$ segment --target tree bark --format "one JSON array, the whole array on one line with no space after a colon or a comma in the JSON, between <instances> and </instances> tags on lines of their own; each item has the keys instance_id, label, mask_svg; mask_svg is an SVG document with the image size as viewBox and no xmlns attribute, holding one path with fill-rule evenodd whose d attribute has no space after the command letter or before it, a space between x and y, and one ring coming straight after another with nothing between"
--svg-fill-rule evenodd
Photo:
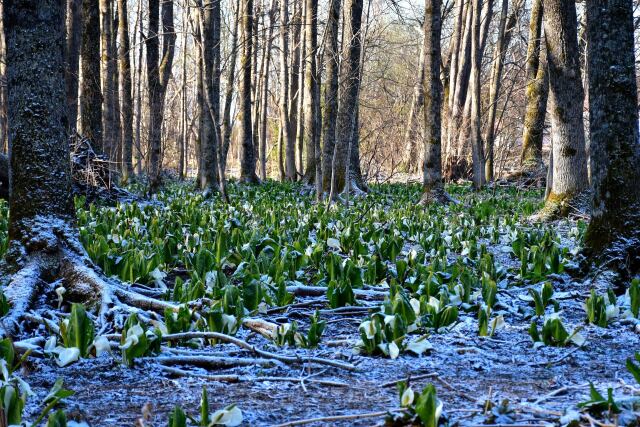
<instances>
[{"instance_id":1,"label":"tree bark","mask_svg":"<svg viewBox=\"0 0 640 427\"><path fill-rule=\"evenodd\" d=\"M444 203L450 200L444 190L442 179L441 144L441 119L443 99L443 86L440 78L441 62L441 0L426 0L425 5L424 38L422 52L423 52L424 74L424 87L422 92L424 97L423 117L424 121L424 132L423 137L424 151L423 174L423 194L420 202L424 204L433 202Z\"/></svg>"},{"instance_id":2,"label":"tree bark","mask_svg":"<svg viewBox=\"0 0 640 427\"><path fill-rule=\"evenodd\" d=\"M161 184L162 152L162 124L164 117L164 103L167 85L171 74L171 69L173 61L176 35L173 20L173 0L149 0L149 32L146 43L147 49L147 75L149 95L149 170L150 184L149 189L151 193L157 192ZM158 32L160 1L162 1L162 58L159 60L159 36Z\"/></svg>"},{"instance_id":3,"label":"tree bark","mask_svg":"<svg viewBox=\"0 0 640 427\"><path fill-rule=\"evenodd\" d=\"M553 180L550 193L546 200L542 216L547 217L566 215L574 210L583 210L587 207L582 193L589 189L583 118L583 104L584 96L580 69L577 36L577 21L575 3L571 0L546 0L544 6L544 21L549 71L550 93L549 97L553 151Z\"/></svg>"},{"instance_id":4,"label":"tree bark","mask_svg":"<svg viewBox=\"0 0 640 427\"><path fill-rule=\"evenodd\" d=\"M599 262L606 262L608 267L617 270L624 282L640 271L640 179L640 143L638 131L637 89L635 68L633 9L632 0L587 0L586 4L590 126L591 152L591 175L594 192L592 216L585 238L587 254Z\"/></svg>"},{"instance_id":5,"label":"tree bark","mask_svg":"<svg viewBox=\"0 0 640 427\"><path fill-rule=\"evenodd\" d=\"M472 55L471 80L470 90L471 102L470 140L472 148L473 166L473 183L476 190L481 189L485 182L484 165L484 158L483 145L481 133L481 118L480 77L482 61L481 42L481 6L482 0L472 0L473 16L471 45Z\"/></svg>"},{"instance_id":6,"label":"tree bark","mask_svg":"<svg viewBox=\"0 0 640 427\"><path fill-rule=\"evenodd\" d=\"M66 38L65 61L65 80L69 127L68 134L75 134L77 126L78 106L79 71L80 49L82 30L82 18L81 14L82 0L68 0L66 14Z\"/></svg>"},{"instance_id":7,"label":"tree bark","mask_svg":"<svg viewBox=\"0 0 640 427\"><path fill-rule=\"evenodd\" d=\"M143 48L145 37L143 33L143 24L142 15L143 3L142 1L138 3L137 22L134 30L139 38L139 46L137 68L134 66L136 73L136 116L135 139L136 174L141 175L142 173L142 163L143 159L141 134L142 120L142 70Z\"/></svg>"},{"instance_id":8,"label":"tree bark","mask_svg":"<svg viewBox=\"0 0 640 427\"><path fill-rule=\"evenodd\" d=\"M110 160L113 160L113 153L115 142L115 122L114 101L113 80L115 72L113 59L111 56L111 50L112 36L111 29L112 25L111 0L100 0L100 35L101 39L100 46L100 71L102 86L103 100L102 111L103 147L104 152Z\"/></svg>"},{"instance_id":9,"label":"tree bark","mask_svg":"<svg viewBox=\"0 0 640 427\"><path fill-rule=\"evenodd\" d=\"M258 183L259 181L255 171L256 167L255 151L254 147L252 131L252 109L251 102L252 84L253 18L253 0L242 0L243 7L242 14L242 38L241 43L242 47L241 68L239 95L239 114L240 130L239 134L240 142L240 181L247 183Z\"/></svg>"},{"instance_id":10,"label":"tree bark","mask_svg":"<svg viewBox=\"0 0 640 427\"><path fill-rule=\"evenodd\" d=\"M549 89L548 78L548 69L546 57L546 50L542 43L543 5L542 0L534 0L532 5L526 66L527 84L526 96L527 100L524 121L522 142L521 165L523 172L529 172L537 170L543 165L542 158L542 151L544 127Z\"/></svg>"},{"instance_id":11,"label":"tree bark","mask_svg":"<svg viewBox=\"0 0 640 427\"><path fill-rule=\"evenodd\" d=\"M337 122L336 149L333 172L333 194L343 191L351 178L347 172L350 166L353 136L357 125L357 118L356 114L360 82L360 54L362 46L361 35L361 24L363 8L362 0L348 0L345 11L346 22L344 28L344 41L345 45L341 67L341 84L340 99Z\"/></svg>"},{"instance_id":12,"label":"tree bark","mask_svg":"<svg viewBox=\"0 0 640 427\"><path fill-rule=\"evenodd\" d=\"M282 131L283 144L286 148L285 173L287 181L295 181L296 177L295 154L295 148L291 134L291 127L289 119L289 71L288 62L289 45L288 41L289 37L288 6L288 0L281 0L280 3L280 98L280 127Z\"/></svg>"},{"instance_id":13,"label":"tree bark","mask_svg":"<svg viewBox=\"0 0 640 427\"><path fill-rule=\"evenodd\" d=\"M331 0L325 39L324 54L326 81L324 88L324 113L322 125L323 145L322 174L324 192L329 192L331 188L332 164L336 143L336 125L338 109L338 89L339 83L338 78L340 59L340 54L338 46L339 24L341 4L341 0Z\"/></svg>"},{"instance_id":14,"label":"tree bark","mask_svg":"<svg viewBox=\"0 0 640 427\"><path fill-rule=\"evenodd\" d=\"M268 119L268 98L270 78L270 73L271 55L273 36L273 31L275 24L276 9L277 3L275 0L271 0L269 11L269 26L267 30L267 38L265 42L265 48L263 52L261 77L262 81L260 99L261 111L260 109L259 132L259 146L260 168L260 178L265 181L267 177L266 165L267 163L267 151L268 139L267 135Z\"/></svg>"},{"instance_id":15,"label":"tree bark","mask_svg":"<svg viewBox=\"0 0 640 427\"><path fill-rule=\"evenodd\" d=\"M82 72L80 102L80 133L91 141L94 150L98 153L103 153L102 104L103 100L100 82L100 31L99 4L98 0L83 0L82 7L82 25L81 64Z\"/></svg>"},{"instance_id":16,"label":"tree bark","mask_svg":"<svg viewBox=\"0 0 640 427\"><path fill-rule=\"evenodd\" d=\"M306 0L305 15L305 29L304 33L305 41L305 58L304 105L304 144L306 148L306 164L304 180L306 184L315 184L317 159L319 155L319 131L320 127L319 106L319 76L317 70L316 56L317 54L317 30L318 8L317 1L313 0Z\"/></svg>"},{"instance_id":17,"label":"tree bark","mask_svg":"<svg viewBox=\"0 0 640 427\"><path fill-rule=\"evenodd\" d=\"M129 53L130 47L128 25L127 0L118 0L118 10L119 22L118 35L119 41L118 54L119 76L119 86L121 107L120 108L120 122L122 146L122 181L126 183L133 174L133 166L132 162L133 152L133 118L132 89L131 70Z\"/></svg>"},{"instance_id":18,"label":"tree bark","mask_svg":"<svg viewBox=\"0 0 640 427\"><path fill-rule=\"evenodd\" d=\"M304 73L303 69L304 65L304 38L301 36L302 32L302 20L303 8L301 0L293 0L293 8L292 17L289 26L291 35L289 57L291 59L290 70L288 94L290 135L291 140L290 145L285 145L285 151L287 159L291 157L294 159L285 161L285 167L287 161L293 161L297 166L294 180L298 180L298 175L302 175L304 171L303 163L302 128L303 124L301 114L304 94L302 90L304 79Z\"/></svg>"}]
</instances>

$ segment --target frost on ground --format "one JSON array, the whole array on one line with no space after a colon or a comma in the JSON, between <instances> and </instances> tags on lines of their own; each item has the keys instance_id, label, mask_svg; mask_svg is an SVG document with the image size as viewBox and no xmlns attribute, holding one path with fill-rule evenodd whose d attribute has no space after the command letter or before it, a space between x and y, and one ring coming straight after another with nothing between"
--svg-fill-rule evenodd
<instances>
[{"instance_id":1,"label":"frost on ground","mask_svg":"<svg viewBox=\"0 0 640 427\"><path fill-rule=\"evenodd\" d=\"M69 419L84 420L93 426L138 425L164 426L176 404L195 417L198 413L202 387L207 389L211 411L235 404L243 413L244 425L277 425L307 419L329 417L309 425L383 425L386 412L401 408L396 383L407 379L417 394L431 382L444 406L441 421L453 425L505 425L536 426L581 423L585 425L633 424L637 417L632 400L640 391L626 364L639 346L635 305L640 303L634 290L611 288L606 274L580 274L578 250L584 225L575 221L537 225L526 220L539 206L537 193L508 188L476 195L459 186L449 190L464 203L446 208L417 206L419 188L395 185L374 187L371 194L357 198L351 208L316 206L293 187L269 185L258 190L232 185L230 206L186 196L181 188L171 190L158 204L79 211L80 236L90 256L106 273L137 284L135 288L155 297L166 295L190 313L184 323L147 319L164 331L159 354L136 356L131 368L121 364L121 324L100 332L111 346L111 354L81 359L60 369L52 358L30 358L20 375L41 399L60 376L75 395L65 399L64 407ZM610 404L577 407L590 399L590 382L605 397L609 388L621 411L614 414ZM310 348L308 332L320 321L327 322L317 348ZM38 399L31 399L24 416L31 420L39 413ZM217 309L226 316L221 325L208 318ZM31 335L49 336L53 333L41 325ZM137 252L146 262L138 263Z\"/></svg>"}]
</instances>

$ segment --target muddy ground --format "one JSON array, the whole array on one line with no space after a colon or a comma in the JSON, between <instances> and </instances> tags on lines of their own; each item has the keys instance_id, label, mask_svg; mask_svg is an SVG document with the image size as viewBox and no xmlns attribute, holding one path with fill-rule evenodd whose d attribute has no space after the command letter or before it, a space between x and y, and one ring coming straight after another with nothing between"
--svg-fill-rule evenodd
<instances>
[{"instance_id":1,"label":"muddy ground","mask_svg":"<svg viewBox=\"0 0 640 427\"><path fill-rule=\"evenodd\" d=\"M190 414L197 415L202 385L208 389L212 411L235 402L244 413L244 425L269 426L306 418L385 411L399 407L396 388L390 383L411 376L421 378L411 381L416 391L432 381L444 403L444 413L452 425L512 425L527 426L558 425L561 412L587 399L590 380L602 393L611 386L616 396L632 396L636 383L625 368L625 361L640 349L640 339L632 323L613 322L607 329L586 325L582 332L588 340L583 347L542 347L534 350L528 331L531 319L519 312L529 304L519 297L526 294L526 288L503 285L496 310L504 315L508 326L489 338L478 338L475 314L461 314L459 322L448 332L429 336L434 349L418 358L404 352L397 360L353 354L351 343L358 335L357 328L366 313L323 313L329 322L320 348L309 352L316 356L350 361L359 367L356 373L318 366L239 367L212 371L182 366L195 376L177 377L153 362L144 362L131 369L121 366L118 354L93 360L82 360L66 368L58 368L52 360L37 360L23 376L40 397L44 396L57 377L64 377L65 385L77 393L65 401L69 415L84 420L92 426L166 426L168 414L177 403ZM585 314L582 306L594 281L573 279L566 276L555 277L554 284L567 329L584 324ZM272 321L297 320L304 330L306 320L316 307L322 309L325 303L319 298L316 305L292 310L263 317ZM309 425L369 426L383 424L384 416L317 423ZM499 403L508 400L514 412L508 418L494 419L486 409L487 401ZM239 334L250 342L280 353L308 352L270 346L262 336ZM253 356L230 345L205 348L201 353ZM196 375L238 374L250 380L236 383L216 382ZM291 382L258 380L264 376L294 378ZM144 424L137 424L144 412L147 418ZM317 383L310 380L332 381L336 384Z\"/></svg>"}]
</instances>

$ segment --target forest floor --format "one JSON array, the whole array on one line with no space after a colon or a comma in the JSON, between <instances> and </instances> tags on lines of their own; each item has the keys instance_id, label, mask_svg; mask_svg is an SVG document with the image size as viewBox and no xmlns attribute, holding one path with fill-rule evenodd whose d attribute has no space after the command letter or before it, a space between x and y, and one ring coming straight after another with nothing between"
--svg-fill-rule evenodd
<instances>
[{"instance_id":1,"label":"forest floor","mask_svg":"<svg viewBox=\"0 0 640 427\"><path fill-rule=\"evenodd\" d=\"M575 425L636 425L638 414L632 410L615 415L607 411L586 412L576 406L590 399L590 382L604 395L611 389L616 402L626 401L640 394L640 389L624 364L640 347L640 339L634 318L614 317L603 327L586 324L584 305L592 289L606 295L609 284L603 276L580 277L577 273L544 273L544 280L525 280L518 272L522 263L510 250L503 237L514 229L530 229L521 202L512 200L505 211L491 214L474 226L486 227L494 214L508 217L516 211L514 227L492 242L483 235L478 236L478 242L484 242L496 265L505 272L497 281L498 297L491 315L502 316L506 324L490 337L478 335L478 309L461 310L456 321L439 331L423 330L431 347L419 357L403 350L395 360L381 354L369 355L354 350L361 334L359 327L371 312L378 311L382 301L360 300L357 306L334 309L327 307L327 296L298 296L292 304L255 316L278 325L296 320L300 330L306 330L316 309L327 324L318 349L280 347L254 332L241 327L236 336L258 347L280 354L321 357L351 363L358 368L354 371L308 363L292 366L276 362L266 366L235 366L213 369L174 364L168 370L152 358L137 361L132 368L122 365L117 351L94 359L83 359L62 369L48 359L33 359L21 374L38 396L44 396L58 377L76 394L65 400L68 417L86 421L90 426L166 426L169 412L178 404L189 414L197 414L202 388L206 387L212 411L234 403L243 411L244 425L273 426L316 417L354 416L348 419L326 419L306 425L366 426L385 424L385 411L397 410L400 406L396 382L410 378L410 385L417 391L432 382L444 407L442 421L451 425L520 426ZM578 327L586 340L582 345L534 345L529 331L533 316L529 289L538 289L543 281L553 284L555 304L568 331ZM566 257L563 262L569 271L576 271L572 253L579 241L570 236L578 224L572 220L537 226L541 230L550 230ZM164 348L160 357L188 354L194 356L253 357L250 352L229 344L218 343L214 346ZM458 210L473 210L471 196L463 190L452 189L468 204ZM405 257L417 243L406 237L400 254ZM212 381L210 375L235 375L235 381ZM616 289L621 312L625 310L624 290ZM464 256L452 249L446 256L451 263ZM392 224L395 206L388 205L386 224ZM359 210L350 218L337 216L346 224L361 217ZM38 414L37 405L27 405L27 417ZM483 196L489 205L497 204L489 192ZM375 287L364 284L365 289L389 289L384 283ZM515 195L506 191L500 201L513 199ZM393 198L396 190L392 190L382 197ZM375 416L359 416L375 412L383 413ZM445 218L452 213L444 210L441 218ZM416 196L415 187L407 197ZM364 211L376 216L375 209ZM406 203L404 192L399 201Z\"/></svg>"}]
</instances>

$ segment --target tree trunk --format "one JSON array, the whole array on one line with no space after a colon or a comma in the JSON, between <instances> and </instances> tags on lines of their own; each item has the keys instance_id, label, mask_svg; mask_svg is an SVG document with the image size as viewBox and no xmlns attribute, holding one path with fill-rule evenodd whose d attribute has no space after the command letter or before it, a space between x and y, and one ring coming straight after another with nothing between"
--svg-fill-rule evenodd
<instances>
[{"instance_id":1,"label":"tree trunk","mask_svg":"<svg viewBox=\"0 0 640 427\"><path fill-rule=\"evenodd\" d=\"M346 173L351 163L353 137L357 124L357 118L356 114L360 81L360 55L362 43L361 38L361 24L363 8L362 0L348 0L346 7L344 34L345 46L341 68L341 82L340 99L337 122L336 149L333 174L333 195L346 189L347 180L352 178Z\"/></svg>"},{"instance_id":2,"label":"tree trunk","mask_svg":"<svg viewBox=\"0 0 640 427\"><path fill-rule=\"evenodd\" d=\"M301 113L304 93L301 90L304 80L304 73L302 69L304 66L304 38L301 36L302 32L302 8L301 0L293 0L293 7L292 18L289 25L291 34L289 57L291 59L288 94L290 135L291 140L290 145L285 146L286 155L287 159L292 158L293 160L286 160L285 165L289 162L297 163L297 167L294 176L294 180L298 180L298 175L302 175L304 170L302 156L302 118ZM297 147L297 162L296 161L296 145Z\"/></svg>"},{"instance_id":3,"label":"tree trunk","mask_svg":"<svg viewBox=\"0 0 640 427\"><path fill-rule=\"evenodd\" d=\"M161 185L162 151L162 124L164 117L164 103L167 85L170 77L174 53L176 35L173 22L173 0L162 0L162 59L159 61L159 36L158 32L160 0L149 0L149 32L146 43L147 49L147 75L149 95L149 162L150 192L155 193Z\"/></svg>"},{"instance_id":4,"label":"tree trunk","mask_svg":"<svg viewBox=\"0 0 640 427\"><path fill-rule=\"evenodd\" d=\"M66 38L65 61L65 73L66 101L69 125L68 130L68 134L75 134L77 126L79 75L80 45L81 41L82 29L81 10L82 4L82 0L67 0L66 23Z\"/></svg>"},{"instance_id":5,"label":"tree trunk","mask_svg":"<svg viewBox=\"0 0 640 427\"><path fill-rule=\"evenodd\" d=\"M498 38L494 53L494 61L491 76L489 95L489 108L486 126L485 140L486 152L485 177L487 182L493 181L494 175L494 152L495 124L497 111L497 107L501 86L504 63L506 54L510 44L513 31L518 21L521 9L524 3L524 0L516 0L511 13L507 19L508 7L508 0L503 0L498 33Z\"/></svg>"},{"instance_id":6,"label":"tree trunk","mask_svg":"<svg viewBox=\"0 0 640 427\"><path fill-rule=\"evenodd\" d=\"M441 117L443 98L443 91L442 82L440 78L441 60L441 0L426 0L425 5L424 36L423 48L424 78L424 86L423 90L424 100L423 116L424 120L424 133L423 192L421 203L425 204L433 202L444 203L450 200L444 190L442 179L441 146Z\"/></svg>"},{"instance_id":7,"label":"tree trunk","mask_svg":"<svg viewBox=\"0 0 640 427\"><path fill-rule=\"evenodd\" d=\"M618 271L625 283L640 271L640 183L640 143L638 131L637 89L635 68L633 10L632 0L586 0L590 124L591 154L591 174L594 193L592 216L585 238L587 253L599 262L607 262L607 266Z\"/></svg>"},{"instance_id":8,"label":"tree trunk","mask_svg":"<svg viewBox=\"0 0 640 427\"><path fill-rule=\"evenodd\" d=\"M583 194L589 187L587 172L587 159L585 147L583 116L583 104L584 96L580 69L577 36L577 21L575 3L571 0L546 0L544 6L544 20L549 72L551 129L553 149L553 180L550 193L546 200L545 208L541 214L546 218L558 215L565 215L574 210L586 210L586 203Z\"/></svg>"},{"instance_id":9,"label":"tree trunk","mask_svg":"<svg viewBox=\"0 0 640 427\"><path fill-rule=\"evenodd\" d=\"M205 191L205 195L217 187L224 199L226 199L224 171L219 161L221 149L221 137L219 124L220 74L220 53L219 49L221 24L220 13L220 0L205 0L202 6L199 22L202 41L200 48L203 52L202 56L205 106L202 113L208 116L211 127L211 137L202 141L202 161L204 165L201 186Z\"/></svg>"},{"instance_id":10,"label":"tree trunk","mask_svg":"<svg viewBox=\"0 0 640 427\"><path fill-rule=\"evenodd\" d=\"M282 130L283 143L286 148L285 173L286 179L290 181L295 181L296 177L295 154L295 148L291 134L291 127L289 119L289 78L288 55L289 51L288 34L289 27L288 16L288 0L281 0L280 3L280 90L280 127Z\"/></svg>"},{"instance_id":11,"label":"tree trunk","mask_svg":"<svg viewBox=\"0 0 640 427\"><path fill-rule=\"evenodd\" d=\"M480 78L482 62L481 41L481 8L482 0L472 0L473 10L472 37L471 43L472 57L472 62L470 92L471 99L470 128L470 140L472 148L473 166L473 183L476 190L480 189L485 184L483 143L481 133L481 101Z\"/></svg>"},{"instance_id":12,"label":"tree trunk","mask_svg":"<svg viewBox=\"0 0 640 427\"><path fill-rule=\"evenodd\" d=\"M265 181L267 177L266 165L267 163L267 151L268 139L267 135L268 115L268 98L270 78L271 51L272 49L273 31L275 24L276 9L277 3L275 0L271 0L269 11L269 26L267 32L267 38L265 42L265 48L263 52L262 65L262 81L260 98L261 112L259 123L259 146L260 168L260 178Z\"/></svg>"},{"instance_id":13,"label":"tree trunk","mask_svg":"<svg viewBox=\"0 0 640 427\"><path fill-rule=\"evenodd\" d=\"M305 80L303 89L304 93L304 144L306 148L306 164L304 180L306 184L314 184L316 176L316 159L319 153L316 153L316 145L319 145L319 140L320 120L318 107L319 105L319 76L317 70L316 56L317 54L317 18L318 12L317 1L311 0L306 0L305 15L305 29L304 33L305 41Z\"/></svg>"},{"instance_id":14,"label":"tree trunk","mask_svg":"<svg viewBox=\"0 0 640 427\"><path fill-rule=\"evenodd\" d=\"M222 150L221 167L226 170L227 159L228 151L230 146L232 129L231 113L231 109L233 98L236 65L237 61L238 45L238 32L241 13L241 9L240 0L236 0L235 5L236 17L235 15L234 24L231 37L231 52L228 64L226 78L225 97L223 111L222 133L223 137Z\"/></svg>"},{"instance_id":15,"label":"tree trunk","mask_svg":"<svg viewBox=\"0 0 640 427\"><path fill-rule=\"evenodd\" d=\"M142 173L142 159L143 161L141 133L142 121L142 70L143 48L145 37L143 33L143 25L142 14L143 2L141 1L138 6L137 20L137 24L134 28L135 33L138 34L139 42L138 62L136 70L136 118L135 141L136 174L141 175Z\"/></svg>"},{"instance_id":16,"label":"tree trunk","mask_svg":"<svg viewBox=\"0 0 640 427\"><path fill-rule=\"evenodd\" d=\"M425 64L424 41L420 51L419 69L418 78L415 85L405 133L404 142L405 150L403 162L405 171L409 173L414 173L418 170L420 157L419 142L422 135L422 129L421 116L423 115L424 99L425 72L426 74Z\"/></svg>"},{"instance_id":17,"label":"tree trunk","mask_svg":"<svg viewBox=\"0 0 640 427\"><path fill-rule=\"evenodd\" d=\"M127 0L118 0L119 27L118 29L119 47L118 54L121 113L120 115L122 148L122 178L123 182L127 182L129 177L133 175L133 167L132 163L133 149L133 123L132 90L130 59L129 54L130 46L128 28Z\"/></svg>"},{"instance_id":18,"label":"tree trunk","mask_svg":"<svg viewBox=\"0 0 640 427\"><path fill-rule=\"evenodd\" d=\"M101 77L103 98L102 113L103 143L103 150L110 160L113 160L113 153L115 142L115 122L114 101L113 80L115 72L113 59L110 55L111 51L112 36L111 29L112 25L111 0L100 0L100 29L101 33L100 52Z\"/></svg>"},{"instance_id":19,"label":"tree trunk","mask_svg":"<svg viewBox=\"0 0 640 427\"><path fill-rule=\"evenodd\" d=\"M324 53L326 80L324 87L324 113L322 125L323 145L322 173L323 183L323 192L329 192L331 188L332 166L332 160L336 144L336 124L338 109L338 76L340 60L340 54L338 46L339 24L341 4L341 0L331 0L326 32L325 38Z\"/></svg>"},{"instance_id":20,"label":"tree trunk","mask_svg":"<svg viewBox=\"0 0 640 427\"><path fill-rule=\"evenodd\" d=\"M243 7L242 12L242 38L241 43L242 47L241 68L239 95L239 114L240 130L239 134L240 142L240 181L247 183L258 183L259 181L255 171L256 167L255 151L253 142L252 127L252 107L251 102L252 84L253 16L253 0L242 0Z\"/></svg>"},{"instance_id":21,"label":"tree trunk","mask_svg":"<svg viewBox=\"0 0 640 427\"><path fill-rule=\"evenodd\" d=\"M549 89L548 78L548 69L546 57L546 50L542 44L543 4L542 0L534 0L532 6L526 66L527 84L526 96L527 100L524 121L522 142L521 163L523 172L531 172L539 169L543 166L542 151L544 127Z\"/></svg>"},{"instance_id":22,"label":"tree trunk","mask_svg":"<svg viewBox=\"0 0 640 427\"><path fill-rule=\"evenodd\" d=\"M100 33L99 4L98 0L83 0L82 21L81 66L82 70L80 101L80 133L91 141L94 150L98 153L103 153L102 104L103 100L100 83Z\"/></svg>"}]
</instances>

